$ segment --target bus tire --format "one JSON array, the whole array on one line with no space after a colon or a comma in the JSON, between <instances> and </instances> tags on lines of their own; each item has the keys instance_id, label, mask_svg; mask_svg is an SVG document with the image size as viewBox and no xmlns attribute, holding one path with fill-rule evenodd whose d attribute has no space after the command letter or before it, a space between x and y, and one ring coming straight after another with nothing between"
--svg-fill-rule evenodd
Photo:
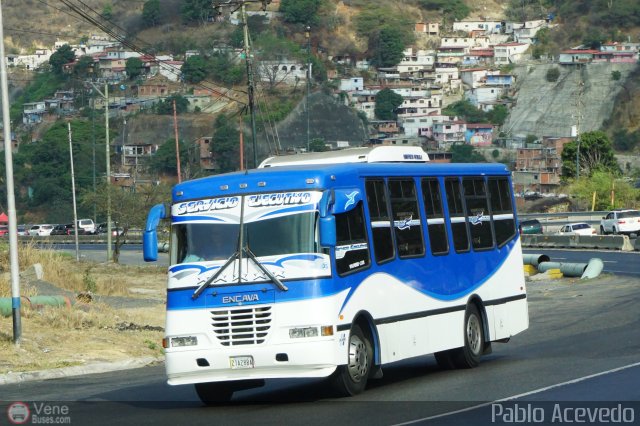
<instances>
[{"instance_id":1,"label":"bus tire","mask_svg":"<svg viewBox=\"0 0 640 426\"><path fill-rule=\"evenodd\" d=\"M211 383L199 383L195 384L195 389L198 396L205 405L215 405L227 403L230 401L233 395L234 391L233 387L224 382L213 382Z\"/></svg>"},{"instance_id":2,"label":"bus tire","mask_svg":"<svg viewBox=\"0 0 640 426\"><path fill-rule=\"evenodd\" d=\"M456 368L473 368L478 366L483 352L484 341L483 320L475 304L471 303L467 307L465 312L464 327L464 347L453 350L452 357L453 362Z\"/></svg>"},{"instance_id":3,"label":"bus tire","mask_svg":"<svg viewBox=\"0 0 640 426\"><path fill-rule=\"evenodd\" d=\"M347 364L339 366L331 377L332 384L337 393L342 396L353 396L362 393L366 386L369 375L372 370L373 356L373 349L369 338L365 335L360 327L354 324L351 329L349 337L348 360Z\"/></svg>"}]
</instances>

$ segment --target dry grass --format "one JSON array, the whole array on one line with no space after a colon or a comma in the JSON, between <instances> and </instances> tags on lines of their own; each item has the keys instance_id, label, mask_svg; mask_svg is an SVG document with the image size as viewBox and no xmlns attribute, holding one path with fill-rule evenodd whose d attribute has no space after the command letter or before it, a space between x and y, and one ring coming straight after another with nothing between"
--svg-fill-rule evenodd
<instances>
[{"instance_id":1,"label":"dry grass","mask_svg":"<svg viewBox=\"0 0 640 426\"><path fill-rule=\"evenodd\" d=\"M77 262L71 257L52 250L40 250L33 246L26 245L19 248L19 261L21 271L35 263L41 263L44 271L44 280L66 290L76 293L91 290L95 295L107 296L111 295L144 298L147 291L159 302L149 307L139 308L117 309L102 303L76 303L70 307L34 307L24 304L21 310L22 338L19 347L12 343L12 322L10 318L0 318L0 373L36 370L86 364L87 363L122 360L134 357L162 356L161 342L165 316L163 298L166 276L162 269L154 268ZM0 248L0 269L5 273L0 282L0 297L10 297L9 261L7 251ZM21 279L22 295L31 297L34 293L27 279Z\"/></svg>"}]
</instances>

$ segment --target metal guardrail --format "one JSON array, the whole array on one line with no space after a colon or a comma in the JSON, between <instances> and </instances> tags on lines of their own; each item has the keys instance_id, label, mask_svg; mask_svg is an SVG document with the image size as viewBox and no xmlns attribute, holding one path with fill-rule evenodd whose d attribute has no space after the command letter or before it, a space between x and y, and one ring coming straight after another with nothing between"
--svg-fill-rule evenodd
<instances>
[{"instance_id":1,"label":"metal guardrail","mask_svg":"<svg viewBox=\"0 0 640 426\"><path fill-rule=\"evenodd\" d=\"M561 227L562 226L570 223L581 222L586 222L596 229L599 229L601 219L609 213L609 211L591 211L589 212L568 212L546 213L519 213L518 216L521 221L527 219L538 219L543 226Z\"/></svg>"}]
</instances>

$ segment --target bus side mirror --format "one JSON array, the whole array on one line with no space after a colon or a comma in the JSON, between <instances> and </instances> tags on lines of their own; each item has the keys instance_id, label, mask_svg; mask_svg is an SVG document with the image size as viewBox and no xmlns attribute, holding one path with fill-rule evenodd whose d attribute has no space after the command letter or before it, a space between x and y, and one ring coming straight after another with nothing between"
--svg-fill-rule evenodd
<instances>
[{"instance_id":1,"label":"bus side mirror","mask_svg":"<svg viewBox=\"0 0 640 426\"><path fill-rule=\"evenodd\" d=\"M336 243L336 231L335 218L332 214L327 216L319 219L320 243L321 247L335 247Z\"/></svg>"},{"instance_id":2,"label":"bus side mirror","mask_svg":"<svg viewBox=\"0 0 640 426\"><path fill-rule=\"evenodd\" d=\"M158 257L158 251L157 228L160 220L166 217L165 215L167 210L163 204L158 204L151 208L147 220L143 237L143 257L146 262L150 262L157 261Z\"/></svg>"}]
</instances>

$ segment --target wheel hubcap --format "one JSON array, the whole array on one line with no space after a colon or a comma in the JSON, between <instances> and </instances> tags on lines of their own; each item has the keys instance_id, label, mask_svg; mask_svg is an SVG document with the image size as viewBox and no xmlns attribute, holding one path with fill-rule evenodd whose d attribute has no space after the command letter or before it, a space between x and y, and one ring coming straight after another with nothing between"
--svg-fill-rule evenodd
<instances>
[{"instance_id":1,"label":"wheel hubcap","mask_svg":"<svg viewBox=\"0 0 640 426\"><path fill-rule=\"evenodd\" d=\"M468 319L467 326L467 340L469 347L474 354L479 354L481 347L481 331L480 324L478 318L474 315L470 315Z\"/></svg>"},{"instance_id":2,"label":"wheel hubcap","mask_svg":"<svg viewBox=\"0 0 640 426\"><path fill-rule=\"evenodd\" d=\"M350 376L354 382L359 382L366 376L368 369L368 359L366 347L363 341L356 335L350 337L348 370Z\"/></svg>"}]
</instances>

